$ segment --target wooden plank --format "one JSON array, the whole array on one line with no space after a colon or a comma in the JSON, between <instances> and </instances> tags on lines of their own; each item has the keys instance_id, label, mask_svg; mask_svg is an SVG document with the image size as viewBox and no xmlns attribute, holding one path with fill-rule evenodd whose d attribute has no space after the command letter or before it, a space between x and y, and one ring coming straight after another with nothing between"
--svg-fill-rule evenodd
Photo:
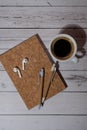
<instances>
[{"instance_id":1,"label":"wooden plank","mask_svg":"<svg viewBox=\"0 0 87 130\"><path fill-rule=\"evenodd\" d=\"M16 130L14 129L19 130L24 130L26 127L26 130L32 129L33 130L37 129L40 130L59 130L57 129L64 130L83 130L81 129L86 130L87 128L87 116L74 116L76 117L72 116L4 116L2 117L1 115L0 120L0 129L2 129L11 130L9 129Z\"/></svg>"},{"instance_id":2,"label":"wooden plank","mask_svg":"<svg viewBox=\"0 0 87 130\"><path fill-rule=\"evenodd\" d=\"M38 33L40 36L46 47L48 48L49 45L54 38L60 33L66 33L72 35L75 39L79 45L79 48L82 47L82 46L87 48L87 44L86 39L87 29L83 29L82 27L77 24L71 25L73 24L70 24L68 25L63 28L63 27L60 29L15 29L17 30L13 29L0 29L0 49L3 48L9 49L17 45L24 40L32 36L33 35Z\"/></svg>"},{"instance_id":3,"label":"wooden plank","mask_svg":"<svg viewBox=\"0 0 87 130\"><path fill-rule=\"evenodd\" d=\"M1 72L0 70L0 91L16 91L16 89L8 74L4 71Z\"/></svg>"},{"instance_id":4,"label":"wooden plank","mask_svg":"<svg viewBox=\"0 0 87 130\"><path fill-rule=\"evenodd\" d=\"M87 44L86 39L87 29L83 29L83 28L77 25L70 25L67 27L66 28L70 27L68 28L70 29L62 29L64 28L60 29L15 29L17 30L13 29L3 29L5 30L1 29L0 32L0 54L4 53L7 50L17 45L24 40L33 35L37 33L39 34L47 49L48 47L49 49L49 46L51 42L54 38L55 37L61 32L64 33L68 33L74 35L75 39L77 40L78 46L79 49L83 50L82 48L84 48L85 53L86 51L87 53L86 48L87 50ZM78 64L72 64L71 60L67 65L67 62L63 64L62 62L60 65L60 70L87 70L87 65L86 67L87 61L87 55L86 55L82 58L81 58ZM3 70L3 66L2 68L0 64L0 70ZM69 28L71 27L72 29ZM75 34L73 33L76 32ZM74 30L73 28L74 26Z\"/></svg>"},{"instance_id":5,"label":"wooden plank","mask_svg":"<svg viewBox=\"0 0 87 130\"><path fill-rule=\"evenodd\" d=\"M13 1L12 0L6 1L8 0L2 0L4 1L0 1L0 5L3 6L86 6L87 5L87 1L86 0L80 1L82 0L79 0L79 3L78 0L72 0L74 1L70 0L31 0L33 1L29 0L23 0L25 1L21 0L17 0Z\"/></svg>"},{"instance_id":6,"label":"wooden plank","mask_svg":"<svg viewBox=\"0 0 87 130\"><path fill-rule=\"evenodd\" d=\"M0 93L0 114L4 115L6 114L10 115L8 114L20 114L20 115L24 114L28 115L26 114L83 114L81 115L86 114L87 116L87 102L86 97L87 99L87 93L60 93L53 97L47 100L44 105L40 110L39 107L40 106L37 106L30 110L28 110L23 101L19 95L18 93L11 93L13 92L9 93L9 92L7 93L3 92L5 93Z\"/></svg>"},{"instance_id":7,"label":"wooden plank","mask_svg":"<svg viewBox=\"0 0 87 130\"><path fill-rule=\"evenodd\" d=\"M86 101L87 93L87 80L87 75L85 70L87 70L86 63L87 65L87 55L84 56L86 57L81 58L79 63L75 65L71 62L64 64L60 64L60 70L64 70L65 71L61 71L65 79L68 84L68 88L63 92L57 95L50 100L46 102L44 107L40 111L37 106L36 108L32 109L32 111L28 110L27 109L18 93L17 92L13 84L9 78L3 67L0 64L0 105L0 129L3 130L15 129L16 127L16 130L23 130L26 128L27 130L32 129L32 130L36 129L41 130L59 130L57 129L63 130L67 129L68 130L74 130L72 129L79 130L86 130L87 128L87 99ZM86 26L87 20L87 13L86 15L87 10L86 5L87 7L87 2L86 0L80 1L82 0L72 0L36 0L31 0L33 1L28 0L22 1L24 0L14 0L16 1L8 0L2 0L4 1L0 1L0 27L5 29L0 29L0 54L13 47L22 41L34 34L38 32L41 34L42 39L44 42L47 48L48 48L50 41L51 36L56 36L54 35L59 33L60 32L56 28L60 28L60 29L69 23L71 24L75 24L77 23L84 28L87 28ZM18 31L17 29L13 29L11 28L34 28L30 30L26 29L26 30L22 29ZM57 31L53 30L48 29L48 31L44 29L47 28L55 28ZM36 115L38 116L33 115L33 116L28 114L44 114L42 115ZM33 7L35 6L49 6L49 9L48 7ZM37 28L45 28L40 30L41 31L34 29ZM72 6L86 6L84 7L74 7ZM85 45L85 49L87 49L87 42ZM58 8L56 7L53 8L52 6L58 6ZM10 28L12 29L7 30L5 28ZM46 115L48 114L56 114L54 115ZM83 41L83 38L81 38L80 41ZM26 6L26 9L25 7L21 8L22 6ZM16 6L20 6L17 9ZM1 6L6 6L2 8ZM59 7L62 6L64 7ZM72 7L67 7L70 6ZM58 114L60 115L55 115Z\"/></svg>"},{"instance_id":8,"label":"wooden plank","mask_svg":"<svg viewBox=\"0 0 87 130\"><path fill-rule=\"evenodd\" d=\"M86 28L87 18L87 7L72 7L74 8L70 7L40 7L36 8L38 7L22 7L24 8L18 7L20 8L14 7L15 8L11 7L7 8L9 7L0 7L0 28L60 28L70 23L72 24L76 24L77 23L84 28Z\"/></svg>"},{"instance_id":9,"label":"wooden plank","mask_svg":"<svg viewBox=\"0 0 87 130\"><path fill-rule=\"evenodd\" d=\"M61 71L61 73L63 76L68 86L66 90L64 91L72 91L70 92L75 91L79 91L82 92L80 91L85 92L87 91L86 87L87 89L86 85L87 87L87 71L82 71L78 70L80 71Z\"/></svg>"},{"instance_id":10,"label":"wooden plank","mask_svg":"<svg viewBox=\"0 0 87 130\"><path fill-rule=\"evenodd\" d=\"M64 92L67 91L71 92L74 91L79 92L77 91L82 92L83 92L87 91L87 71L61 71L61 73L65 80L68 86L64 91ZM6 92L4 91L10 92L8 91L12 92L10 91L16 92L16 90L11 80L8 75L5 71L0 71L0 91L3 92L1 91Z\"/></svg>"}]
</instances>

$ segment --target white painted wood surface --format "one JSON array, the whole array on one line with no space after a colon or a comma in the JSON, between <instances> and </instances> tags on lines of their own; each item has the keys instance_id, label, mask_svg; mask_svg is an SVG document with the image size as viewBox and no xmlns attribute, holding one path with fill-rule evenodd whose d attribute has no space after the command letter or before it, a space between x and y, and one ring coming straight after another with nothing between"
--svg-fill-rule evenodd
<instances>
[{"instance_id":1,"label":"white painted wood surface","mask_svg":"<svg viewBox=\"0 0 87 130\"><path fill-rule=\"evenodd\" d=\"M1 6L86 6L87 5L87 1L85 0L24 0L26 1L22 0L14 0L16 1L10 0L2 0L4 1L1 0L0 3Z\"/></svg>"},{"instance_id":2,"label":"white painted wood surface","mask_svg":"<svg viewBox=\"0 0 87 130\"><path fill-rule=\"evenodd\" d=\"M69 130L73 130L73 129L77 130L81 129L82 130L82 129L86 130L87 128L87 116L59 116L61 115L57 116L41 116L43 115L39 116L40 115L36 116L26 116L28 115L19 116L21 115L13 116L14 115L10 116L6 115L8 116L1 116L0 119L0 124L1 122L0 128L1 130L5 128L6 128L6 130L12 129L15 130L13 129L20 130L24 130L26 127L26 129L30 129L32 128L34 130L38 129L39 130L65 130L65 129ZM4 121L4 125L3 123Z\"/></svg>"},{"instance_id":3,"label":"white painted wood surface","mask_svg":"<svg viewBox=\"0 0 87 130\"><path fill-rule=\"evenodd\" d=\"M83 27L86 28L87 19L87 15L86 10L87 12L87 7L1 7L0 10L0 28L61 28L69 23L71 24L75 24L77 23ZM3 14L2 16L2 12L4 12Z\"/></svg>"},{"instance_id":4,"label":"white painted wood surface","mask_svg":"<svg viewBox=\"0 0 87 130\"><path fill-rule=\"evenodd\" d=\"M28 129L35 130L35 129L42 130L87 130L87 0L31 0L14 0L16 1L10 0L0 0L0 54L1 54L13 47L19 44L19 43L37 33L38 33L43 41L47 49L49 49L49 45L52 39L60 33L68 33L72 35L76 40L78 44L78 49L84 52L84 56L79 59L79 63L75 64L70 61L64 64L60 62L59 69L66 82L68 87L62 92L58 94L52 98L46 101L44 107L39 111L38 106L30 110L27 109L23 101L19 95L15 87L12 82L1 63L0 64L0 130L25 130L23 129L30 130Z\"/></svg>"},{"instance_id":5,"label":"white painted wood surface","mask_svg":"<svg viewBox=\"0 0 87 130\"><path fill-rule=\"evenodd\" d=\"M0 104L1 102L0 109L0 114L3 115L7 114L10 115L15 114L13 115L17 114L22 115L27 114L31 115L30 114L34 115L35 114L50 114L48 115L53 114L62 114L66 115L69 114L73 114L71 115L75 114L80 115L78 114L84 115L86 114L87 116L87 102L86 97L87 99L87 93L63 93L63 92L57 95L46 101L43 108L39 109L39 106L37 106L30 110L27 109L24 103L20 97L18 93L12 92L2 92L0 95Z\"/></svg>"}]
</instances>

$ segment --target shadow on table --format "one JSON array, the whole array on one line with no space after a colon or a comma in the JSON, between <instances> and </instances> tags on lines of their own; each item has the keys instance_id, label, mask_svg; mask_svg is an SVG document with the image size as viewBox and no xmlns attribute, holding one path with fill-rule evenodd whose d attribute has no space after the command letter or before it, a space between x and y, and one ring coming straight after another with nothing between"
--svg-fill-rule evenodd
<instances>
[{"instance_id":1,"label":"shadow on table","mask_svg":"<svg viewBox=\"0 0 87 130\"><path fill-rule=\"evenodd\" d=\"M85 43L86 45L86 33L84 29L80 26L75 24L70 24L68 25L67 25L61 29L59 33L62 34L66 34L70 35L76 40L77 46L77 52L76 56L77 58L81 58L85 56L86 52L85 48L84 47Z\"/></svg>"}]
</instances>

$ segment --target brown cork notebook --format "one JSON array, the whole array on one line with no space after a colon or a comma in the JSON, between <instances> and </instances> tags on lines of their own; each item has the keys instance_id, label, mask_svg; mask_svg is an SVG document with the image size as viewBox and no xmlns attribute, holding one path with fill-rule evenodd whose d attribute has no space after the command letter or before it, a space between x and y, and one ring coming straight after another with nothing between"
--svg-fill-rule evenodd
<instances>
[{"instance_id":1,"label":"brown cork notebook","mask_svg":"<svg viewBox=\"0 0 87 130\"><path fill-rule=\"evenodd\" d=\"M45 70L44 85L44 96L46 93L49 82L50 77L52 72L51 70L53 63L53 62L47 50L41 40L39 36L37 35L35 35L30 38L24 41L15 47L6 52L0 56L0 60L5 68L7 72L12 80L14 84L22 98L28 108L30 109L39 104L40 102L41 92L41 88L39 76L39 73L42 67L43 69L43 66ZM47 94L47 99L53 96L64 89L66 86L66 85L59 71L55 74L55 77L49 89L48 96ZM18 66L19 67L21 71L22 76L20 79L17 73L13 72L13 68L16 66ZM22 70L22 61L26 56L29 60L25 67L25 70Z\"/></svg>"}]
</instances>

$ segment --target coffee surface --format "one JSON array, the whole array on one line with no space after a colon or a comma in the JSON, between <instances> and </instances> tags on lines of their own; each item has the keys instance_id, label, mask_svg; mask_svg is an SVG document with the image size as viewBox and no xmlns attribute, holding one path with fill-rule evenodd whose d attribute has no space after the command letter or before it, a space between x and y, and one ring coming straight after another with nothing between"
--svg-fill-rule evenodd
<instances>
[{"instance_id":1,"label":"coffee surface","mask_svg":"<svg viewBox=\"0 0 87 130\"><path fill-rule=\"evenodd\" d=\"M55 56L60 57L64 57L68 56L71 51L71 45L68 41L64 39L61 39L57 41L56 42L54 45L54 52Z\"/></svg>"}]
</instances>

